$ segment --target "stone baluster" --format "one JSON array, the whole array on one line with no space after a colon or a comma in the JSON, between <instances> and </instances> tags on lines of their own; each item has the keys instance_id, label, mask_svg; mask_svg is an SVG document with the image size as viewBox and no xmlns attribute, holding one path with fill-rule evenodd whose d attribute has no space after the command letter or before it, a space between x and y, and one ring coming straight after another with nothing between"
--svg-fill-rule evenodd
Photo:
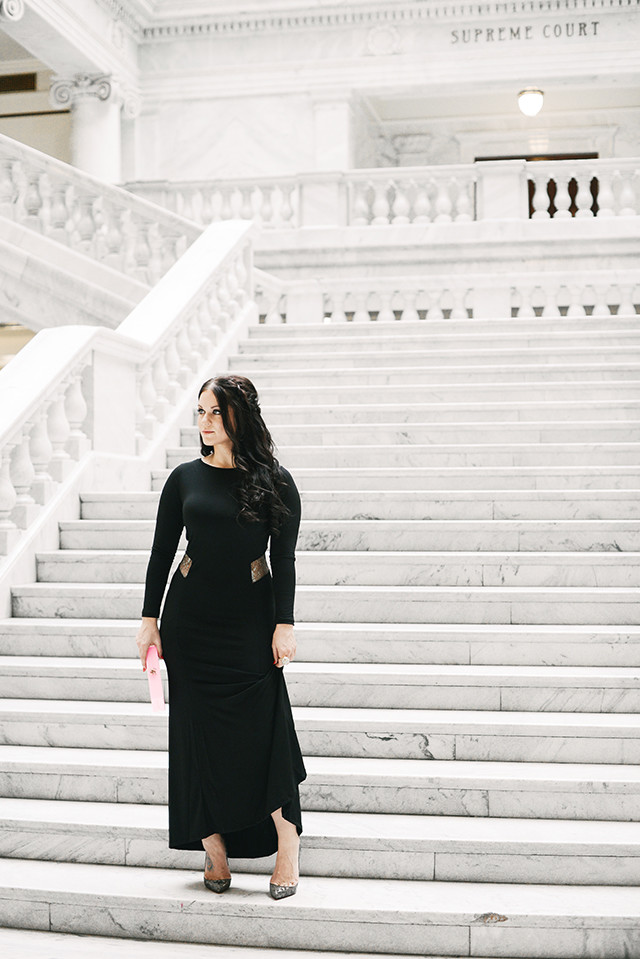
<instances>
[{"instance_id":1,"label":"stone baluster","mask_svg":"<svg viewBox=\"0 0 640 959\"><path fill-rule=\"evenodd\" d=\"M10 478L16 494L15 504L10 517L18 528L25 529L30 525L39 509L31 492L32 487L35 477L35 469L33 465L30 452L29 435L32 426L28 425L22 429L22 433L13 450L10 468Z\"/></svg>"},{"instance_id":2,"label":"stone baluster","mask_svg":"<svg viewBox=\"0 0 640 959\"><path fill-rule=\"evenodd\" d=\"M260 208L260 213L263 224L268 227L274 227L273 189L267 186L262 191L262 202Z\"/></svg>"},{"instance_id":3,"label":"stone baluster","mask_svg":"<svg viewBox=\"0 0 640 959\"><path fill-rule=\"evenodd\" d=\"M199 201L200 212L199 217L199 222L201 222L205 227L213 222L214 214L212 191L211 189L205 186L204 188L198 189L197 193Z\"/></svg>"},{"instance_id":4,"label":"stone baluster","mask_svg":"<svg viewBox=\"0 0 640 959\"><path fill-rule=\"evenodd\" d=\"M577 183L576 204L577 210L576 217L581 218L589 218L594 216L591 207L593 202L590 187L592 176L592 172L582 173L577 173L575 177Z\"/></svg>"},{"instance_id":5,"label":"stone baluster","mask_svg":"<svg viewBox=\"0 0 640 959\"><path fill-rule=\"evenodd\" d=\"M180 237L177 232L166 226L160 226L160 249L161 275L164 275L174 264L178 258L177 247Z\"/></svg>"},{"instance_id":6,"label":"stone baluster","mask_svg":"<svg viewBox=\"0 0 640 959\"><path fill-rule=\"evenodd\" d=\"M95 250L96 226L94 215L94 207L95 197L90 193L83 191L76 195L76 216L74 220L74 231L77 236L77 240L74 245L84 253L90 256L94 254Z\"/></svg>"},{"instance_id":7,"label":"stone baluster","mask_svg":"<svg viewBox=\"0 0 640 959\"><path fill-rule=\"evenodd\" d=\"M606 170L599 172L598 181L598 191L597 195L598 209L597 218L609 218L615 216L615 196L613 188L613 175Z\"/></svg>"},{"instance_id":8,"label":"stone baluster","mask_svg":"<svg viewBox=\"0 0 640 959\"><path fill-rule=\"evenodd\" d=\"M618 288L620 292L620 301L618 311L618 316L635 316L636 314L634 302L633 298L634 288L633 284L620 284Z\"/></svg>"},{"instance_id":9,"label":"stone baluster","mask_svg":"<svg viewBox=\"0 0 640 959\"><path fill-rule=\"evenodd\" d=\"M168 381L166 393L170 405L173 409L177 404L181 395L180 373L181 367L181 362L177 347L178 332L176 330L169 338L165 346L164 353L164 363L167 374Z\"/></svg>"},{"instance_id":10,"label":"stone baluster","mask_svg":"<svg viewBox=\"0 0 640 959\"><path fill-rule=\"evenodd\" d=\"M24 215L23 222L32 229L43 232L43 202L40 183L41 175L40 171L23 163L23 169L26 180L26 185L22 203L24 211Z\"/></svg>"},{"instance_id":11,"label":"stone baluster","mask_svg":"<svg viewBox=\"0 0 640 959\"><path fill-rule=\"evenodd\" d=\"M49 224L48 234L50 238L65 245L69 243L70 238L68 230L68 223L70 219L70 213L67 202L67 186L63 183L58 181L53 185L51 198Z\"/></svg>"},{"instance_id":12,"label":"stone baluster","mask_svg":"<svg viewBox=\"0 0 640 959\"><path fill-rule=\"evenodd\" d=\"M520 296L520 305L518 309L518 319L525 318L534 318L536 315L533 305L533 300L534 288L529 286L518 287L518 292Z\"/></svg>"},{"instance_id":13,"label":"stone baluster","mask_svg":"<svg viewBox=\"0 0 640 959\"><path fill-rule=\"evenodd\" d=\"M234 297L237 301L240 307L245 306L249 298L249 293L247 289L247 283L248 273L245 261L245 254L243 250L237 257L233 266L233 273L235 288L234 293Z\"/></svg>"},{"instance_id":14,"label":"stone baluster","mask_svg":"<svg viewBox=\"0 0 640 959\"><path fill-rule=\"evenodd\" d=\"M134 234L133 247L133 257L135 265L133 270L135 277L145 284L150 283L150 271L151 249L148 240L148 224L138 216L134 214L132 218L132 222Z\"/></svg>"},{"instance_id":15,"label":"stone baluster","mask_svg":"<svg viewBox=\"0 0 640 959\"><path fill-rule=\"evenodd\" d=\"M548 184L548 175L545 173L533 176L532 179L534 184L533 209L532 219L546 219L550 218L549 207Z\"/></svg>"},{"instance_id":16,"label":"stone baluster","mask_svg":"<svg viewBox=\"0 0 640 959\"><path fill-rule=\"evenodd\" d=\"M152 363L152 377L153 385L156 395L156 417L159 422L164 422L167 418L171 411L170 380L165 361L165 352L161 348Z\"/></svg>"},{"instance_id":17,"label":"stone baluster","mask_svg":"<svg viewBox=\"0 0 640 959\"><path fill-rule=\"evenodd\" d=\"M455 320L468 318L467 310L465 304L466 303L467 291L465 288L455 287L451 290L452 304L452 308L450 316L450 319Z\"/></svg>"},{"instance_id":18,"label":"stone baluster","mask_svg":"<svg viewBox=\"0 0 640 959\"><path fill-rule=\"evenodd\" d=\"M202 334L202 338L200 346L204 358L208 359L212 352L218 337L218 329L214 324L220 320L220 309L213 302L213 308L216 312L211 312L209 305L206 299L202 298L199 302L196 310L199 324Z\"/></svg>"},{"instance_id":19,"label":"stone baluster","mask_svg":"<svg viewBox=\"0 0 640 959\"><path fill-rule=\"evenodd\" d=\"M408 192L406 186L397 180L393 180L392 185L394 194L391 206L391 222L394 224L410 224L410 203L408 197Z\"/></svg>"},{"instance_id":20,"label":"stone baluster","mask_svg":"<svg viewBox=\"0 0 640 959\"><path fill-rule=\"evenodd\" d=\"M282 186L282 202L280 210L280 224L282 228L294 227L296 225L294 221L294 199L295 185Z\"/></svg>"},{"instance_id":21,"label":"stone baluster","mask_svg":"<svg viewBox=\"0 0 640 959\"><path fill-rule=\"evenodd\" d=\"M66 415L70 430L69 438L66 445L67 451L72 459L76 461L80 460L91 448L91 443L83 427L87 415L88 409L85 399L82 386L82 370L76 370L67 389L64 402Z\"/></svg>"},{"instance_id":22,"label":"stone baluster","mask_svg":"<svg viewBox=\"0 0 640 959\"><path fill-rule=\"evenodd\" d=\"M186 326L187 326L191 355L190 368L196 371L203 365L204 358L201 346L203 338L202 329L201 331L197 310L194 306L190 311L188 320Z\"/></svg>"},{"instance_id":23,"label":"stone baluster","mask_svg":"<svg viewBox=\"0 0 640 959\"><path fill-rule=\"evenodd\" d=\"M11 478L11 463L14 444L6 443L0 452L0 554L5 555L11 550L18 537L18 528L12 518L12 514L17 502L17 493Z\"/></svg>"},{"instance_id":24,"label":"stone baluster","mask_svg":"<svg viewBox=\"0 0 640 959\"><path fill-rule=\"evenodd\" d=\"M421 183L415 185L415 192L413 208L413 218L412 222L417 224L430 222L430 202L427 188L425 184Z\"/></svg>"},{"instance_id":25,"label":"stone baluster","mask_svg":"<svg viewBox=\"0 0 640 959\"><path fill-rule=\"evenodd\" d=\"M569 318L581 318L585 316L585 310L582 301L582 287L576 284L571 284L568 286L569 298L569 303L566 315Z\"/></svg>"},{"instance_id":26,"label":"stone baluster","mask_svg":"<svg viewBox=\"0 0 640 959\"><path fill-rule=\"evenodd\" d=\"M627 174L621 176L620 205L619 216L635 216L638 212L636 193L633 182L638 180L637 174Z\"/></svg>"},{"instance_id":27,"label":"stone baluster","mask_svg":"<svg viewBox=\"0 0 640 959\"><path fill-rule=\"evenodd\" d=\"M418 295L418 291L405 291L403 294L403 306L400 318L401 322L406 323L419 321L419 315L416 306Z\"/></svg>"},{"instance_id":28,"label":"stone baluster","mask_svg":"<svg viewBox=\"0 0 640 959\"><path fill-rule=\"evenodd\" d=\"M571 207L571 198L569 188L570 179L567 175L561 176L555 174L554 181L556 190L554 200L554 205L556 209L554 216L555 219L567 219L571 218L570 205Z\"/></svg>"},{"instance_id":29,"label":"stone baluster","mask_svg":"<svg viewBox=\"0 0 640 959\"><path fill-rule=\"evenodd\" d=\"M547 281L544 287L539 287L542 300L542 309L540 316L543 318L555 319L561 316L558 301L559 288L555 286L551 287Z\"/></svg>"},{"instance_id":30,"label":"stone baluster","mask_svg":"<svg viewBox=\"0 0 640 959\"><path fill-rule=\"evenodd\" d=\"M392 305L394 297L394 292L389 293L385 292L379 294L381 303L377 318L377 321L381 323L394 322L396 318Z\"/></svg>"},{"instance_id":31,"label":"stone baluster","mask_svg":"<svg viewBox=\"0 0 640 959\"><path fill-rule=\"evenodd\" d=\"M455 211L456 209L455 222L467 222L472 220L472 205L469 193L470 186L460 181L456 178L451 179L452 191L456 191Z\"/></svg>"},{"instance_id":32,"label":"stone baluster","mask_svg":"<svg viewBox=\"0 0 640 959\"><path fill-rule=\"evenodd\" d=\"M331 295L331 300L330 321L332 324L341 323L347 323L347 318L344 307L346 295L343 291L334 291Z\"/></svg>"},{"instance_id":33,"label":"stone baluster","mask_svg":"<svg viewBox=\"0 0 640 959\"><path fill-rule=\"evenodd\" d=\"M428 311L427 318L430 320L442 320L444 317L441 305L442 290L430 289L427 291L428 301Z\"/></svg>"},{"instance_id":34,"label":"stone baluster","mask_svg":"<svg viewBox=\"0 0 640 959\"><path fill-rule=\"evenodd\" d=\"M66 445L71 433L71 428L65 411L65 391L62 387L55 397L49 409L48 420L48 431L53 451L49 467L50 474L56 482L62 482L68 474L73 465L70 457L66 449Z\"/></svg>"},{"instance_id":35,"label":"stone baluster","mask_svg":"<svg viewBox=\"0 0 640 959\"><path fill-rule=\"evenodd\" d=\"M31 489L32 494L36 502L44 505L51 497L54 487L53 480L49 468L53 453L53 447L49 436L47 420L47 409L44 405L35 415L30 434L30 453L31 461L34 467L35 473Z\"/></svg>"},{"instance_id":36,"label":"stone baluster","mask_svg":"<svg viewBox=\"0 0 640 959\"><path fill-rule=\"evenodd\" d=\"M222 188L222 203L220 211L220 218L223 220L231 219L233 215L231 204L231 200L232 188Z\"/></svg>"},{"instance_id":37,"label":"stone baluster","mask_svg":"<svg viewBox=\"0 0 640 959\"><path fill-rule=\"evenodd\" d=\"M353 193L351 208L350 225L355 226L367 226L370 221L370 215L369 204L367 198L367 193L369 189L369 185L361 182L352 185Z\"/></svg>"},{"instance_id":38,"label":"stone baluster","mask_svg":"<svg viewBox=\"0 0 640 959\"><path fill-rule=\"evenodd\" d=\"M449 192L449 184L443 180L438 181L440 182L433 181L436 192L435 210L436 210L435 222L451 222L451 216L452 204Z\"/></svg>"},{"instance_id":39,"label":"stone baluster","mask_svg":"<svg viewBox=\"0 0 640 959\"><path fill-rule=\"evenodd\" d=\"M213 345L218 343L220 336L220 332L228 330L233 316L234 305L230 297L224 281L221 279L212 285L207 294L207 303L209 320L210 340Z\"/></svg>"},{"instance_id":40,"label":"stone baluster","mask_svg":"<svg viewBox=\"0 0 640 959\"><path fill-rule=\"evenodd\" d=\"M144 451L147 445L148 441L144 434L145 422L145 411L139 388L136 389L135 410L135 442L137 455L141 455Z\"/></svg>"},{"instance_id":41,"label":"stone baluster","mask_svg":"<svg viewBox=\"0 0 640 959\"><path fill-rule=\"evenodd\" d=\"M387 195L389 187L388 181L378 181L371 184L374 191L374 197L372 207L373 218L372 225L389 225L390 209Z\"/></svg>"},{"instance_id":42,"label":"stone baluster","mask_svg":"<svg viewBox=\"0 0 640 959\"><path fill-rule=\"evenodd\" d=\"M251 187L241 189L241 202L240 215L242 219L253 220L255 217L253 202L253 188Z\"/></svg>"},{"instance_id":43,"label":"stone baluster","mask_svg":"<svg viewBox=\"0 0 640 959\"><path fill-rule=\"evenodd\" d=\"M13 219L16 215L16 201L19 195L19 191L14 178L14 161L12 158L4 157L0 160L0 215Z\"/></svg>"},{"instance_id":44,"label":"stone baluster","mask_svg":"<svg viewBox=\"0 0 640 959\"><path fill-rule=\"evenodd\" d=\"M150 224L147 233L150 254L148 270L149 284L154 285L161 278L164 272L164 252L162 239L159 230L157 222L156 224Z\"/></svg>"},{"instance_id":45,"label":"stone baluster","mask_svg":"<svg viewBox=\"0 0 640 959\"><path fill-rule=\"evenodd\" d=\"M597 284L592 284L590 288L594 291L595 299L592 314L593 317L611 317L611 311L608 302L609 285Z\"/></svg>"},{"instance_id":46,"label":"stone baluster","mask_svg":"<svg viewBox=\"0 0 640 959\"><path fill-rule=\"evenodd\" d=\"M357 323L369 323L371 319L367 304L368 304L368 294L364 293L358 293L354 295L354 303L355 305L352 322Z\"/></svg>"},{"instance_id":47,"label":"stone baluster","mask_svg":"<svg viewBox=\"0 0 640 959\"><path fill-rule=\"evenodd\" d=\"M137 368L137 391L142 407L142 418L139 424L139 432L145 445L152 439L155 431L156 419L157 397L154 383L152 367L149 363Z\"/></svg>"},{"instance_id":48,"label":"stone baluster","mask_svg":"<svg viewBox=\"0 0 640 959\"><path fill-rule=\"evenodd\" d=\"M192 373L196 368L194 360L194 354L189 333L189 321L184 321L180 323L178 334L176 338L176 350L179 360L179 366L175 376L183 391L188 386Z\"/></svg>"}]
</instances>

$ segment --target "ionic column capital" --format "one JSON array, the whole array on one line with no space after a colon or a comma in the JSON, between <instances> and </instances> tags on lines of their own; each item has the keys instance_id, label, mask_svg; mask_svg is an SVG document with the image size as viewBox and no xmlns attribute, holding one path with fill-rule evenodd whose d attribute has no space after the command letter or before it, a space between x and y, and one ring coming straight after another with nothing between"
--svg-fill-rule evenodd
<instances>
[{"instance_id":1,"label":"ionic column capital","mask_svg":"<svg viewBox=\"0 0 640 959\"><path fill-rule=\"evenodd\" d=\"M24 0L0 0L0 21L11 22L18 22L23 18L25 10Z\"/></svg>"},{"instance_id":2,"label":"ionic column capital","mask_svg":"<svg viewBox=\"0 0 640 959\"><path fill-rule=\"evenodd\" d=\"M85 100L91 98L95 98L101 101L108 101L114 92L112 78L108 75L100 74L96 75L76 74L75 77L56 80L50 88L50 101L53 106L62 107L69 107L79 100Z\"/></svg>"}]
</instances>

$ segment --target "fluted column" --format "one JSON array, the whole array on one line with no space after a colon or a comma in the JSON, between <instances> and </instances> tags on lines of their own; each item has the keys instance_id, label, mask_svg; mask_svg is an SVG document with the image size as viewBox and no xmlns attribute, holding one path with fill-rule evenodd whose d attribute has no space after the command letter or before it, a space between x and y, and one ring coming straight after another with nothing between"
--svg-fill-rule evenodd
<instances>
[{"instance_id":1,"label":"fluted column","mask_svg":"<svg viewBox=\"0 0 640 959\"><path fill-rule=\"evenodd\" d=\"M72 161L77 168L108 182L120 182L122 160L121 137L121 112L123 97L112 77L105 75L76 74L73 78L58 79L51 85L50 100L54 106L70 108L72 116L72 133L71 137Z\"/></svg>"}]
</instances>

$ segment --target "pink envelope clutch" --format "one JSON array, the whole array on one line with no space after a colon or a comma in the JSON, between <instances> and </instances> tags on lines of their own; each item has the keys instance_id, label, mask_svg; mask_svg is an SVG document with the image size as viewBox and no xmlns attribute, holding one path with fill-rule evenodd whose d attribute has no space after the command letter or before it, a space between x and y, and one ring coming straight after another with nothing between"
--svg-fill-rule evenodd
<instances>
[{"instance_id":1,"label":"pink envelope clutch","mask_svg":"<svg viewBox=\"0 0 640 959\"><path fill-rule=\"evenodd\" d=\"M153 711L165 711L165 702L158 654L156 646L151 645L148 650L146 658L146 669L148 677L151 702Z\"/></svg>"}]
</instances>

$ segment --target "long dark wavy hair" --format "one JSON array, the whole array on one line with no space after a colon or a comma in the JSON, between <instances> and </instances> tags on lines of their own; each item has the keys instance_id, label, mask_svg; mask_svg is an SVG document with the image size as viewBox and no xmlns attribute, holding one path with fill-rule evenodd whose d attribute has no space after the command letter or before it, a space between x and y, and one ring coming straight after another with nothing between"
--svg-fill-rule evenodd
<instances>
[{"instance_id":1,"label":"long dark wavy hair","mask_svg":"<svg viewBox=\"0 0 640 959\"><path fill-rule=\"evenodd\" d=\"M249 521L266 521L272 533L277 533L289 512L282 499L280 491L286 484L282 477L278 461L274 455L274 442L262 417L256 388L247 377L235 374L221 374L205 381L199 390L198 399L205 390L213 391L220 409L225 430L232 443L232 451L235 465L242 473L237 493L240 507L237 519ZM204 457L213 452L214 447L205 445L200 435L201 452Z\"/></svg>"}]
</instances>

